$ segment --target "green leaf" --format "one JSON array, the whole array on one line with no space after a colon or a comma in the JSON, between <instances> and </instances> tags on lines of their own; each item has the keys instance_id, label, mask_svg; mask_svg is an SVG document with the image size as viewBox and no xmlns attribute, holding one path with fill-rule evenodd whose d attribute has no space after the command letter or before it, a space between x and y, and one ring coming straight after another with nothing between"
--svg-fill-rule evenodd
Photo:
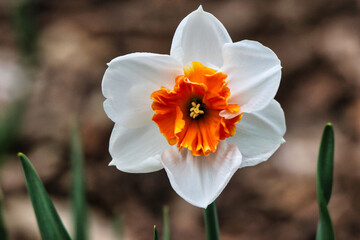
<instances>
[{"instance_id":1,"label":"green leaf","mask_svg":"<svg viewBox=\"0 0 360 240\"><path fill-rule=\"evenodd\" d=\"M3 199L1 189L0 192L0 239L3 240L7 240L8 238L8 236L6 227L5 222L3 216Z\"/></svg>"},{"instance_id":2,"label":"green leaf","mask_svg":"<svg viewBox=\"0 0 360 240\"><path fill-rule=\"evenodd\" d=\"M206 239L209 240L218 240L220 239L219 234L219 228L217 214L216 206L215 202L212 202L204 211L205 224L206 232Z\"/></svg>"},{"instance_id":3,"label":"green leaf","mask_svg":"<svg viewBox=\"0 0 360 240\"><path fill-rule=\"evenodd\" d=\"M24 154L20 153L18 155L21 162L22 166L25 176L27 187L32 203L38 224L42 238L44 240L70 240L70 237L63 224L55 208L42 183L37 173L28 158Z\"/></svg>"},{"instance_id":4,"label":"green leaf","mask_svg":"<svg viewBox=\"0 0 360 240\"><path fill-rule=\"evenodd\" d=\"M72 182L74 215L74 223L75 235L74 240L87 240L87 209L85 195L85 182L84 178L83 155L82 146L79 131L77 125L74 124L72 129L71 140L71 151L72 173Z\"/></svg>"},{"instance_id":5,"label":"green leaf","mask_svg":"<svg viewBox=\"0 0 360 240\"><path fill-rule=\"evenodd\" d=\"M159 240L159 237L156 225L154 225L154 240Z\"/></svg>"},{"instance_id":6,"label":"green leaf","mask_svg":"<svg viewBox=\"0 0 360 240\"><path fill-rule=\"evenodd\" d=\"M163 209L163 240L170 240L171 238L170 226L169 215L169 208L168 206L164 206Z\"/></svg>"},{"instance_id":7,"label":"green leaf","mask_svg":"<svg viewBox=\"0 0 360 240\"><path fill-rule=\"evenodd\" d=\"M333 170L334 148L334 134L332 125L329 122L325 127L323 133L322 140L320 146L318 162L317 171L317 180L320 185L322 192L323 190L323 195L327 205L331 196L332 191L333 175Z\"/></svg>"},{"instance_id":8,"label":"green leaf","mask_svg":"<svg viewBox=\"0 0 360 240\"><path fill-rule=\"evenodd\" d=\"M324 129L320 146L317 167L317 176L316 178L317 194L319 209L319 213L320 217L318 226L317 231L316 240L335 240L335 235L330 215L327 206L330 200L332 191L333 173L334 149L334 134L332 125L329 122Z\"/></svg>"}]
</instances>

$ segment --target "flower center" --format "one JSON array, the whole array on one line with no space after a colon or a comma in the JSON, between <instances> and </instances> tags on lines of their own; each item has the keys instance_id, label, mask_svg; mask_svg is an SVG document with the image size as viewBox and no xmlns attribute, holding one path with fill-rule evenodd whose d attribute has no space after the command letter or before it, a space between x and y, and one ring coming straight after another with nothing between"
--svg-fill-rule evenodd
<instances>
[{"instance_id":1,"label":"flower center","mask_svg":"<svg viewBox=\"0 0 360 240\"><path fill-rule=\"evenodd\" d=\"M199 117L205 113L204 110L200 109L201 105L202 104L195 102L197 101L192 101L191 104L192 107L190 109L190 117L194 119L198 118Z\"/></svg>"},{"instance_id":2,"label":"flower center","mask_svg":"<svg viewBox=\"0 0 360 240\"><path fill-rule=\"evenodd\" d=\"M234 104L228 104L227 101L230 95L230 90L227 86L226 78L226 74L204 66L198 62L194 62L184 68L184 75L176 76L174 90L167 89L163 87L159 90L152 93L151 97L153 101L152 108L155 112L152 119L158 126L161 133L167 138L168 142L172 145L177 144L178 149L186 148L190 150L194 156L204 156L216 151L218 142L234 135L236 130L236 125L241 119L242 115L239 111L239 106ZM232 113L232 118L225 118L219 115L223 110Z\"/></svg>"}]
</instances>

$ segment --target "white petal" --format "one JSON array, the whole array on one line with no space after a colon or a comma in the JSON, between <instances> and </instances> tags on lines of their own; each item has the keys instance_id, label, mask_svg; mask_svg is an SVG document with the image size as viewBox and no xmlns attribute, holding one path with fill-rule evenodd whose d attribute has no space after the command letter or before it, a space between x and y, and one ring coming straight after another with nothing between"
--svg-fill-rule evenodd
<instances>
[{"instance_id":1,"label":"white petal","mask_svg":"<svg viewBox=\"0 0 360 240\"><path fill-rule=\"evenodd\" d=\"M109 165L116 166L121 171L132 173L143 173L156 171L163 168L160 159L161 152L170 147L165 138L159 131L157 126L155 123L151 123L139 128L128 129L118 124L115 125L110 138L109 151L113 159Z\"/></svg>"},{"instance_id":2,"label":"white petal","mask_svg":"<svg viewBox=\"0 0 360 240\"><path fill-rule=\"evenodd\" d=\"M217 198L225 187L235 172L239 167L242 159L241 154L236 146L224 142L220 142L215 153L211 153L206 157L194 157L190 150L183 148L179 153L178 147L173 147L163 153L161 157L161 160L166 171L173 189L184 199L195 206L205 208Z\"/></svg>"},{"instance_id":3,"label":"white petal","mask_svg":"<svg viewBox=\"0 0 360 240\"><path fill-rule=\"evenodd\" d=\"M224 45L223 51L224 63L221 71L229 76L227 79L229 82L228 86L230 89L231 93L228 102L240 105L242 112L251 112L260 110L268 105L275 95L279 87L281 75L281 68L280 61L274 52L270 49L255 41L244 40L239 42Z\"/></svg>"},{"instance_id":4,"label":"white petal","mask_svg":"<svg viewBox=\"0 0 360 240\"><path fill-rule=\"evenodd\" d=\"M232 41L227 31L220 21L210 13L203 11L201 6L183 19L177 28L173 38L170 55L176 58L185 65L195 61L201 62L204 65L210 67L216 66L217 68L221 67L223 63L222 48L225 43L231 43Z\"/></svg>"},{"instance_id":5,"label":"white petal","mask_svg":"<svg viewBox=\"0 0 360 240\"><path fill-rule=\"evenodd\" d=\"M286 129L284 113L280 105L277 101L273 100L267 107L260 111L251 113L244 113L244 114L241 120L237 125L236 134L232 137L225 140L228 142L237 145L243 157L241 167L253 166L267 160L278 148L285 140L283 139Z\"/></svg>"},{"instance_id":6,"label":"white petal","mask_svg":"<svg viewBox=\"0 0 360 240\"><path fill-rule=\"evenodd\" d=\"M152 101L150 97L151 93L159 89L163 86L168 88L173 89L176 77L183 73L181 64L176 60L168 55L164 55L147 53L135 53L119 57L114 59L108 64L108 68L103 76L102 87L103 95L107 98L104 103L104 107L105 111L111 120L124 126L129 128L140 127L150 122L154 113L151 107Z\"/></svg>"}]
</instances>

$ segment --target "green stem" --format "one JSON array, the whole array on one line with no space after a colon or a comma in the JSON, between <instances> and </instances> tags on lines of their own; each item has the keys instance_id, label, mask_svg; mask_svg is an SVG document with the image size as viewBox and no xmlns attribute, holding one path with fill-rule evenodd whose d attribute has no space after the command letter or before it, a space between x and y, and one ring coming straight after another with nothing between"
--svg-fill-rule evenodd
<instances>
[{"instance_id":1,"label":"green stem","mask_svg":"<svg viewBox=\"0 0 360 240\"><path fill-rule=\"evenodd\" d=\"M162 239L165 240L171 240L170 226L169 213L169 208L168 206L164 206L163 209L163 235Z\"/></svg>"},{"instance_id":2,"label":"green stem","mask_svg":"<svg viewBox=\"0 0 360 240\"><path fill-rule=\"evenodd\" d=\"M209 205L204 211L204 215L206 232L206 239L209 240L218 240L220 239L219 234L219 228L217 214L216 206L215 201Z\"/></svg>"}]
</instances>

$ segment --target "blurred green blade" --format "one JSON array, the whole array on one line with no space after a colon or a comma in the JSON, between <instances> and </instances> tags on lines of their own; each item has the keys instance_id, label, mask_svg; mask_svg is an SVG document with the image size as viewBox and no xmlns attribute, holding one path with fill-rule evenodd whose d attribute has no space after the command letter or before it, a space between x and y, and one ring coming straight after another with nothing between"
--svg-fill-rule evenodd
<instances>
[{"instance_id":1,"label":"blurred green blade","mask_svg":"<svg viewBox=\"0 0 360 240\"><path fill-rule=\"evenodd\" d=\"M209 240L218 240L220 239L219 234L219 228L217 214L216 206L215 202L212 202L204 211L205 222L206 234L206 239Z\"/></svg>"},{"instance_id":2,"label":"blurred green blade","mask_svg":"<svg viewBox=\"0 0 360 240\"><path fill-rule=\"evenodd\" d=\"M1 189L0 192L0 239L2 240L6 240L8 239L7 230L6 228L4 219L3 214L3 199Z\"/></svg>"},{"instance_id":3,"label":"blurred green blade","mask_svg":"<svg viewBox=\"0 0 360 240\"><path fill-rule=\"evenodd\" d=\"M71 143L72 177L73 198L74 214L74 218L75 240L87 240L87 210L85 196L85 182L84 177L83 158L83 154L81 141L79 132L78 127L74 125L72 129Z\"/></svg>"},{"instance_id":4,"label":"blurred green blade","mask_svg":"<svg viewBox=\"0 0 360 240\"><path fill-rule=\"evenodd\" d=\"M158 233L157 228L158 227L154 226L154 240L159 240L159 236Z\"/></svg>"},{"instance_id":5,"label":"blurred green blade","mask_svg":"<svg viewBox=\"0 0 360 240\"><path fill-rule=\"evenodd\" d=\"M124 238L124 216L121 214L115 214L112 220L113 230L114 236L115 238L113 239L117 239L120 240Z\"/></svg>"},{"instance_id":6,"label":"blurred green blade","mask_svg":"<svg viewBox=\"0 0 360 240\"><path fill-rule=\"evenodd\" d=\"M25 101L21 100L18 100L8 106L8 107L0 116L0 158L11 148L18 136L20 132L23 120L25 110L26 106Z\"/></svg>"},{"instance_id":7,"label":"blurred green blade","mask_svg":"<svg viewBox=\"0 0 360 240\"><path fill-rule=\"evenodd\" d=\"M36 64L37 60L38 44L38 30L37 7L37 0L15 0L10 2L11 4L11 13L16 42L19 49L24 62L31 65Z\"/></svg>"},{"instance_id":8,"label":"blurred green blade","mask_svg":"<svg viewBox=\"0 0 360 240\"><path fill-rule=\"evenodd\" d=\"M20 153L18 155L21 162L22 166L25 176L27 187L32 203L42 238L44 240L70 240L70 237L63 224L55 208L42 183L37 173L28 158L24 154Z\"/></svg>"},{"instance_id":9,"label":"blurred green blade","mask_svg":"<svg viewBox=\"0 0 360 240\"><path fill-rule=\"evenodd\" d=\"M317 194L319 209L319 213L320 217L317 231L316 240L331 240L335 239L335 236L333 226L329 212L327 206L329 202L331 197L333 177L334 146L334 135L333 128L331 124L327 124L324 129L320 146L317 168L316 187L317 185Z\"/></svg>"},{"instance_id":10,"label":"blurred green blade","mask_svg":"<svg viewBox=\"0 0 360 240\"><path fill-rule=\"evenodd\" d=\"M170 226L169 215L169 208L168 206L164 206L163 209L163 240L170 240L171 238Z\"/></svg>"}]
</instances>

